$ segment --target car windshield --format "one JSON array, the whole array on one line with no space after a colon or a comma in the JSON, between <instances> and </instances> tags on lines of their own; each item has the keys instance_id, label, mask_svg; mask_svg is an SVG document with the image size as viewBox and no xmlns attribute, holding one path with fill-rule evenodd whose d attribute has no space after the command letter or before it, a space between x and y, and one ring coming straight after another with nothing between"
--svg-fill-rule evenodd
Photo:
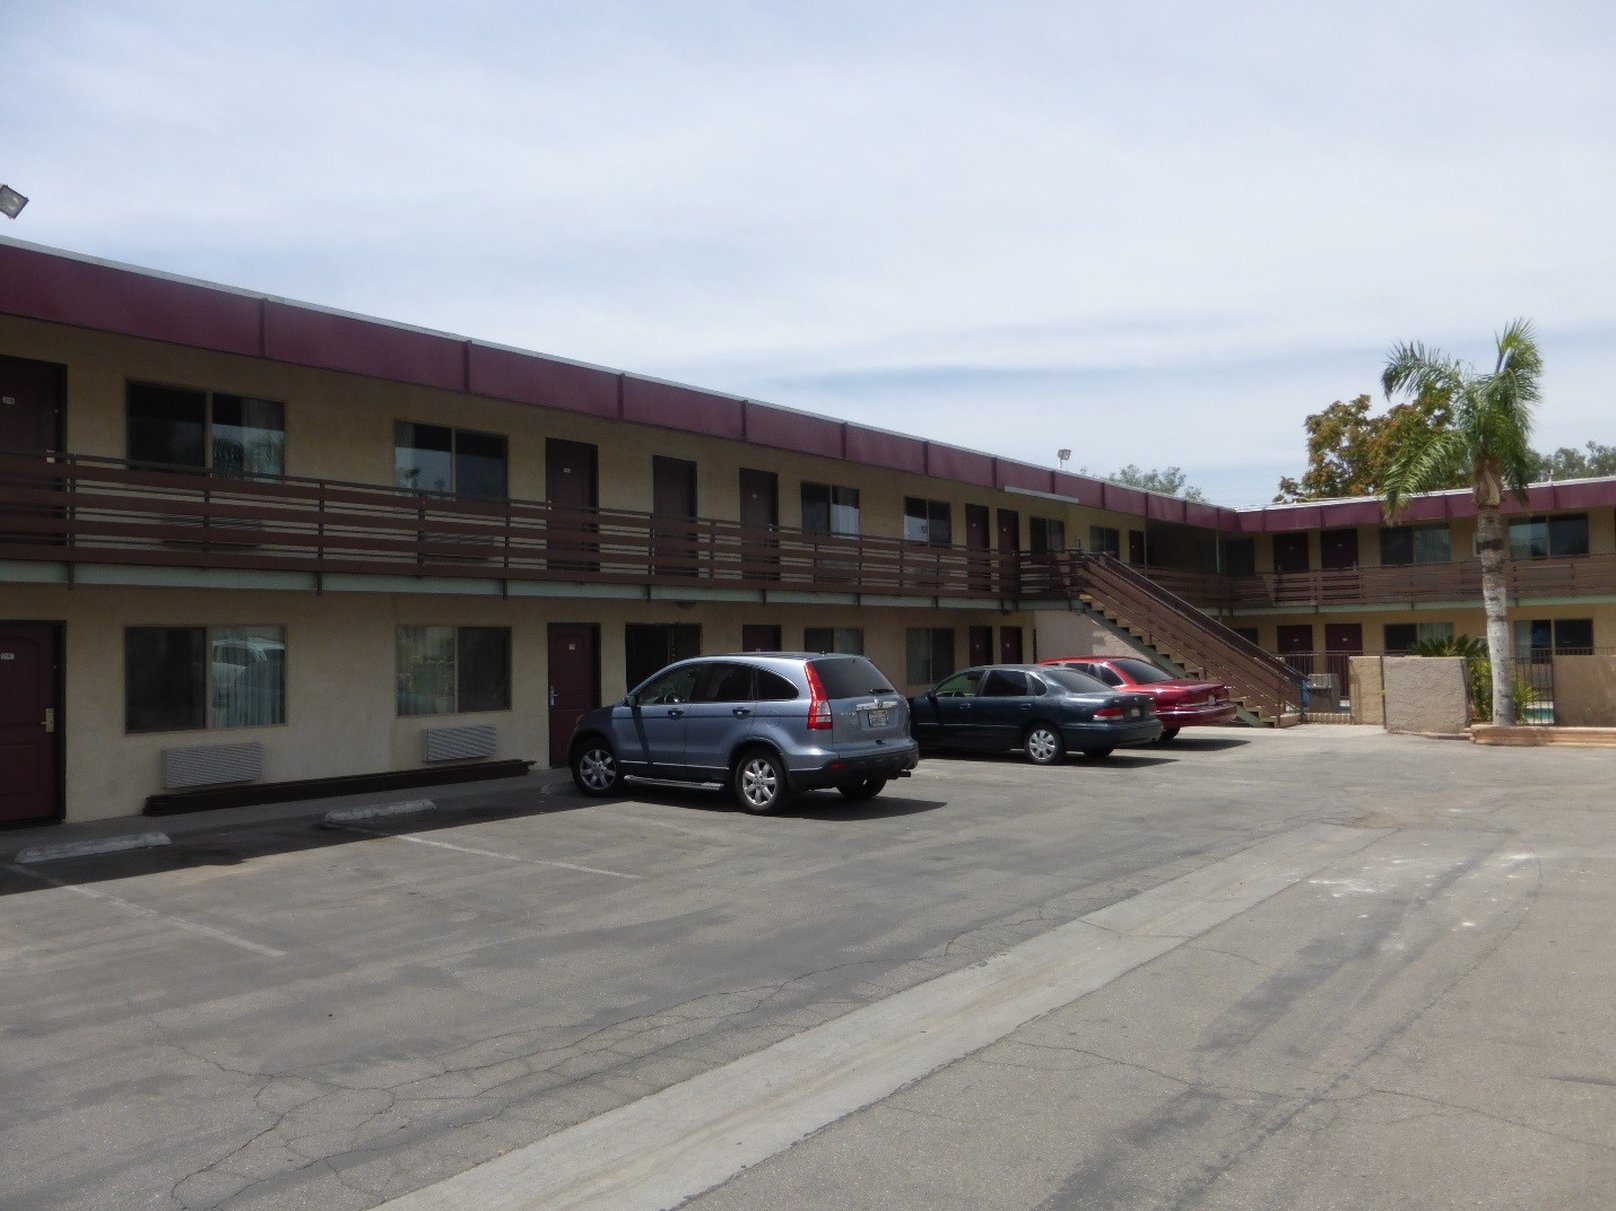
<instances>
[{"instance_id":1,"label":"car windshield","mask_svg":"<svg viewBox=\"0 0 1616 1211\"><path fill-rule=\"evenodd\" d=\"M1096 678L1073 669L1056 667L1041 669L1039 674L1052 684L1069 692L1086 694L1099 692L1106 693L1112 692L1110 687Z\"/></svg>"},{"instance_id":2,"label":"car windshield","mask_svg":"<svg viewBox=\"0 0 1616 1211\"><path fill-rule=\"evenodd\" d=\"M819 679L826 695L831 699L850 698L879 693L895 693L885 676L866 657L850 656L817 657L809 662Z\"/></svg>"},{"instance_id":3,"label":"car windshield","mask_svg":"<svg viewBox=\"0 0 1616 1211\"><path fill-rule=\"evenodd\" d=\"M1175 679L1173 675L1142 660L1131 658L1125 658L1113 661L1114 666L1136 683L1147 684Z\"/></svg>"}]
</instances>

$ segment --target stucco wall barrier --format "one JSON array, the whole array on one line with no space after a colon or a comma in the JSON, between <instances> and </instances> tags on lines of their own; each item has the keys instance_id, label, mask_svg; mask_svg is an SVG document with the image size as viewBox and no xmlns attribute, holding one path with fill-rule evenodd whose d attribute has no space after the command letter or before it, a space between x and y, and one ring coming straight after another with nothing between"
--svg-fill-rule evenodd
<instances>
[{"instance_id":1,"label":"stucco wall barrier","mask_svg":"<svg viewBox=\"0 0 1616 1211\"><path fill-rule=\"evenodd\" d=\"M1464 658L1457 657L1433 657L1399 656L1382 660L1385 726L1389 732L1463 736L1470 721Z\"/></svg>"},{"instance_id":2,"label":"stucco wall barrier","mask_svg":"<svg viewBox=\"0 0 1616 1211\"><path fill-rule=\"evenodd\" d=\"M1555 719L1557 725L1575 727L1616 727L1616 656L1602 655L1557 656L1553 660Z\"/></svg>"}]
</instances>

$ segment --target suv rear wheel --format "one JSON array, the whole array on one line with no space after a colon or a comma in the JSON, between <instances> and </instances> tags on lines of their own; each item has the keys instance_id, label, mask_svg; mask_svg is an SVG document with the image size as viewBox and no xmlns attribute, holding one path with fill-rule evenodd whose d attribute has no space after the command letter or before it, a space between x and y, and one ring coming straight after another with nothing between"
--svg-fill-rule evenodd
<instances>
[{"instance_id":1,"label":"suv rear wheel","mask_svg":"<svg viewBox=\"0 0 1616 1211\"><path fill-rule=\"evenodd\" d=\"M753 749L743 754L735 766L732 778L732 788L737 802L742 809L753 814L768 814L783 806L789 797L786 775L783 765L773 753L762 749Z\"/></svg>"}]
</instances>

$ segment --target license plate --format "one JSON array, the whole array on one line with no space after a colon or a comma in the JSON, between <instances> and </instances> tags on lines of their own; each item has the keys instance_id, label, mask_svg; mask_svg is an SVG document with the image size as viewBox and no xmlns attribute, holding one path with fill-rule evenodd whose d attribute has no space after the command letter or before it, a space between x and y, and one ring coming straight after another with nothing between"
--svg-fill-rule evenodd
<instances>
[{"instance_id":1,"label":"license plate","mask_svg":"<svg viewBox=\"0 0 1616 1211\"><path fill-rule=\"evenodd\" d=\"M866 712L866 726L872 728L883 728L890 725L890 711L886 709L871 709Z\"/></svg>"}]
</instances>

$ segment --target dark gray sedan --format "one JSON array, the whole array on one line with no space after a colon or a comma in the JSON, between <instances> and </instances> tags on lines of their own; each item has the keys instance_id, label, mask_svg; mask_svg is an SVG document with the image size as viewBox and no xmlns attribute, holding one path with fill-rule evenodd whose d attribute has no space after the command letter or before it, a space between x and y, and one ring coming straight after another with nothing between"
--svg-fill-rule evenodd
<instances>
[{"instance_id":1,"label":"dark gray sedan","mask_svg":"<svg viewBox=\"0 0 1616 1211\"><path fill-rule=\"evenodd\" d=\"M1091 676L1068 669L1030 665L981 665L951 675L929 691L910 699L912 735L922 746L984 751L1022 750L1030 762L1046 765L1061 761L1070 749L1095 759L1107 756L1117 747L1151 744L1161 736L1162 726L1147 695L1116 691Z\"/></svg>"}]
</instances>

